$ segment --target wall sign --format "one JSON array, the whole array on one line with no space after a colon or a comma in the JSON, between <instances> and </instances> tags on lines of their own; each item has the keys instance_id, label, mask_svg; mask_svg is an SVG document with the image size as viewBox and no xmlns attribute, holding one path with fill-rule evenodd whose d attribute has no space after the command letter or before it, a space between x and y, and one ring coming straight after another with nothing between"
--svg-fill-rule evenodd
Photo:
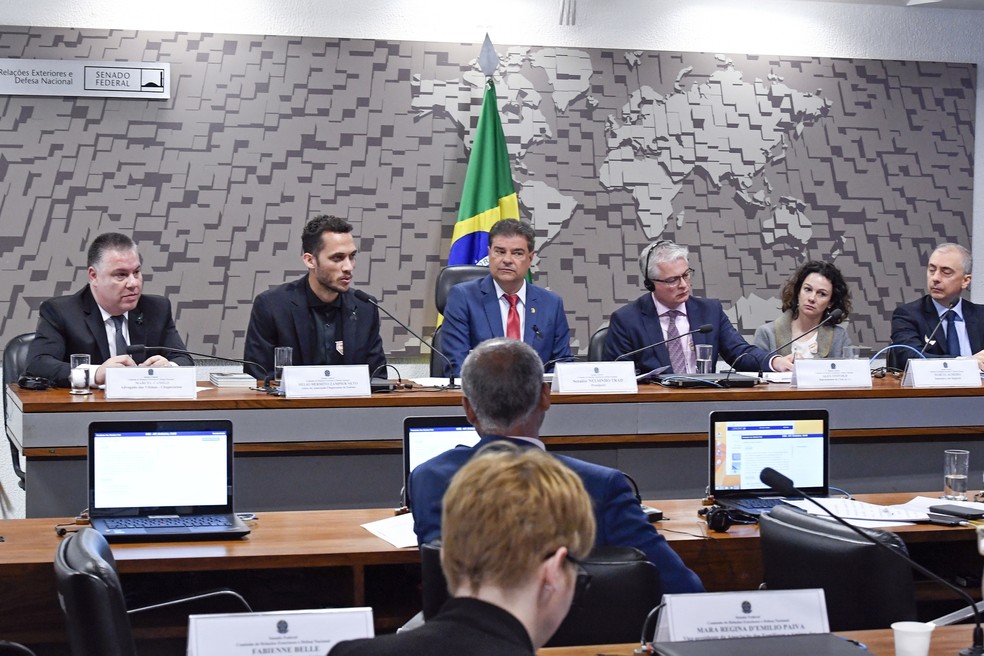
<instances>
[{"instance_id":1,"label":"wall sign","mask_svg":"<svg viewBox=\"0 0 984 656\"><path fill-rule=\"evenodd\" d=\"M68 97L82 96L157 99L170 99L170 63L156 63L67 60L0 59L0 95L45 95Z\"/></svg>"}]
</instances>

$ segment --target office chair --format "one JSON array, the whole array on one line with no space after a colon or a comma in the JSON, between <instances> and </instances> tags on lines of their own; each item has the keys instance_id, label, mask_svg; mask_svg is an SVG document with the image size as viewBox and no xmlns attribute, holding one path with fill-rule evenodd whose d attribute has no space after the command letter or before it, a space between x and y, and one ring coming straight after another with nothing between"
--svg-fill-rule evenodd
<instances>
[{"instance_id":1,"label":"office chair","mask_svg":"<svg viewBox=\"0 0 984 656\"><path fill-rule=\"evenodd\" d=\"M7 403L6 386L16 382L26 370L27 356L30 345L36 334L32 332L13 337L7 344L3 353L3 399L4 425L11 453L12 466L18 479L18 484L21 489L25 488L26 474L20 464L20 454L7 427L8 410Z\"/></svg>"},{"instance_id":2,"label":"office chair","mask_svg":"<svg viewBox=\"0 0 984 656\"><path fill-rule=\"evenodd\" d=\"M84 527L64 538L56 551L54 566L59 600L64 615L72 656L137 656L129 617L133 614L211 598L232 596L248 611L252 610L243 598L231 590L219 590L127 611L114 557L109 545L101 534L92 528Z\"/></svg>"},{"instance_id":3,"label":"office chair","mask_svg":"<svg viewBox=\"0 0 984 656\"><path fill-rule=\"evenodd\" d=\"M488 275L489 271L488 267L475 265L445 266L440 272L437 279L435 293L435 303L439 314L443 315L450 290L455 285ZM430 357L430 377L443 377L445 362L443 358L435 353L434 350L441 351L441 327L439 326L431 337L432 351Z\"/></svg>"},{"instance_id":4,"label":"office chair","mask_svg":"<svg viewBox=\"0 0 984 656\"><path fill-rule=\"evenodd\" d=\"M846 527L823 518L809 515L790 507L779 506L760 516L760 533L765 587L771 590L806 588L823 588L831 631L882 629L897 621L916 619L915 589L911 566L874 544L866 541ZM905 543L895 534L884 530L863 529L868 535L891 548L907 554Z\"/></svg>"},{"instance_id":5,"label":"office chair","mask_svg":"<svg viewBox=\"0 0 984 656\"><path fill-rule=\"evenodd\" d=\"M646 615L661 601L662 592L658 571L642 552L632 547L603 546L594 548L581 564L592 577L587 591L571 608L563 623L545 646L550 647L638 642ZM440 540L421 545L423 612L425 622L436 614L449 596L446 581L440 565Z\"/></svg>"},{"instance_id":6,"label":"office chair","mask_svg":"<svg viewBox=\"0 0 984 656\"><path fill-rule=\"evenodd\" d=\"M609 329L607 325L600 328L593 333L589 339L588 352L587 356L589 361L596 362L604 360L604 345Z\"/></svg>"},{"instance_id":7,"label":"office chair","mask_svg":"<svg viewBox=\"0 0 984 656\"><path fill-rule=\"evenodd\" d=\"M0 656L35 656L35 653L27 647L19 643L10 642L5 640L0 640Z\"/></svg>"}]
</instances>

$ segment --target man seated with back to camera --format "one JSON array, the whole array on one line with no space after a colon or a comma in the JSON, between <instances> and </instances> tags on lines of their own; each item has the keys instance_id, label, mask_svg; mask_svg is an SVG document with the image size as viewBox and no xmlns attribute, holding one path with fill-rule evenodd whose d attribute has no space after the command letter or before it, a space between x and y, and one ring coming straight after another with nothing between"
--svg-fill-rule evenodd
<instances>
[{"instance_id":1,"label":"man seated with back to camera","mask_svg":"<svg viewBox=\"0 0 984 656\"><path fill-rule=\"evenodd\" d=\"M419 465L411 474L408 484L408 500L414 519L414 529L421 544L441 538L441 500L453 475L484 446L501 439L524 448L545 449L539 437L540 428L550 405L550 386L543 383L543 366L537 353L528 344L506 338L494 338L478 345L467 357L462 368L462 403L469 421L482 437L475 447L458 446ZM701 592L703 587L697 575L686 566L646 517L624 474L618 470L557 454L557 459L580 476L595 505L596 541L597 546L626 546L638 548L658 568L664 593ZM497 501L494 490L488 490L482 503L494 505Z\"/></svg>"},{"instance_id":2,"label":"man seated with back to camera","mask_svg":"<svg viewBox=\"0 0 984 656\"><path fill-rule=\"evenodd\" d=\"M692 277L695 270L690 266L688 249L671 241L661 240L648 245L640 254L639 263L647 293L612 313L604 346L604 360L613 360L639 349L644 349L632 356L638 373L643 374L659 369L679 375L696 373L695 344L712 344L711 364L715 367L719 357L740 371L792 371L792 356L771 355L744 340L725 315L720 301L692 296ZM710 333L685 334L707 323L713 328ZM649 349L643 347L660 344Z\"/></svg>"},{"instance_id":3,"label":"man seated with back to camera","mask_svg":"<svg viewBox=\"0 0 984 656\"><path fill-rule=\"evenodd\" d=\"M434 617L416 629L374 638L340 643L329 653L333 656L428 654L468 654L482 656L532 656L554 633L568 613L583 575L578 562L590 552L595 530L591 501L578 476L544 452L499 442L482 450L455 474L443 499L441 564L451 597ZM495 503L488 503L488 490L496 490Z\"/></svg>"},{"instance_id":4,"label":"man seated with back to camera","mask_svg":"<svg viewBox=\"0 0 984 656\"><path fill-rule=\"evenodd\" d=\"M166 298L142 293L143 282L142 259L135 244L130 237L121 233L104 233L94 239L87 252L87 285L74 294L46 300L41 304L35 338L29 346L26 369L28 375L46 378L63 387L69 387L70 364L69 359L72 354L88 354L95 369L91 383L104 385L106 368L132 366L158 367L173 365L194 365L192 358L187 354L163 352L151 354L137 363L127 351L127 345L141 344L151 347L165 347L182 351L187 350L175 327L170 302Z\"/></svg>"}]
</instances>

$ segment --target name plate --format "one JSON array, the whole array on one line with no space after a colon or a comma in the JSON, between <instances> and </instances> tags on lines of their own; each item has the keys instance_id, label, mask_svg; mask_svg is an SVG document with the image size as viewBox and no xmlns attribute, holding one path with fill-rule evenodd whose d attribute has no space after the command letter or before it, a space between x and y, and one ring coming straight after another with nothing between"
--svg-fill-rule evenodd
<instances>
[{"instance_id":1,"label":"name plate","mask_svg":"<svg viewBox=\"0 0 984 656\"><path fill-rule=\"evenodd\" d=\"M631 361L614 362L556 363L550 391L560 393L603 394L628 393L637 393L638 389L635 374L635 364Z\"/></svg>"},{"instance_id":2,"label":"name plate","mask_svg":"<svg viewBox=\"0 0 984 656\"><path fill-rule=\"evenodd\" d=\"M902 383L903 387L927 388L940 387L981 387L981 375L977 360L973 358L910 358L907 363Z\"/></svg>"},{"instance_id":3,"label":"name plate","mask_svg":"<svg viewBox=\"0 0 984 656\"><path fill-rule=\"evenodd\" d=\"M106 367L105 372L105 397L111 399L195 399L197 394L196 383L197 379L195 367L174 367L170 366L152 367Z\"/></svg>"},{"instance_id":4,"label":"name plate","mask_svg":"<svg viewBox=\"0 0 984 656\"><path fill-rule=\"evenodd\" d=\"M689 594L664 594L663 599L664 607L660 613L654 642L682 641L821 633L830 632L823 589L819 589L767 590Z\"/></svg>"},{"instance_id":5,"label":"name plate","mask_svg":"<svg viewBox=\"0 0 984 656\"><path fill-rule=\"evenodd\" d=\"M872 388L871 372L868 359L797 359L794 364L794 368L791 383L795 387L802 389L846 388Z\"/></svg>"},{"instance_id":6,"label":"name plate","mask_svg":"<svg viewBox=\"0 0 984 656\"><path fill-rule=\"evenodd\" d=\"M368 365L315 365L313 366L288 366L283 369L282 384L286 398L326 398L371 396L371 390Z\"/></svg>"},{"instance_id":7,"label":"name plate","mask_svg":"<svg viewBox=\"0 0 984 656\"><path fill-rule=\"evenodd\" d=\"M374 637L372 609L367 607L358 608L201 615L189 615L187 656L206 656L217 654L252 656L260 654L325 654L339 641Z\"/></svg>"}]
</instances>

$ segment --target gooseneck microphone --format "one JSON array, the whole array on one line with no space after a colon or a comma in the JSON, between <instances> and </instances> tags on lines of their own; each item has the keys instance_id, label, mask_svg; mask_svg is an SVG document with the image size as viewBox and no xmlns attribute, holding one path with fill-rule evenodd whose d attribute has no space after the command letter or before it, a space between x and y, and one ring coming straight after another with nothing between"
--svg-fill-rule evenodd
<instances>
[{"instance_id":1,"label":"gooseneck microphone","mask_svg":"<svg viewBox=\"0 0 984 656\"><path fill-rule=\"evenodd\" d=\"M618 361L627 358L651 348L654 348L685 337L698 333L705 334L713 331L713 324L704 324L695 329L672 337L617 356L613 361Z\"/></svg>"},{"instance_id":2,"label":"gooseneck microphone","mask_svg":"<svg viewBox=\"0 0 984 656\"><path fill-rule=\"evenodd\" d=\"M948 316L959 301L959 297L955 299L948 305L946 310L941 314L938 322L931 333L926 339L923 348L918 352L924 355L927 349L933 341L935 336Z\"/></svg>"},{"instance_id":3,"label":"gooseneck microphone","mask_svg":"<svg viewBox=\"0 0 984 656\"><path fill-rule=\"evenodd\" d=\"M460 386L455 384L455 377L453 373L453 366L450 360L445 354L438 350L430 343L425 340L404 323L383 307L371 296L358 288L353 291L354 296L361 301L371 304L395 321L423 344L429 347L433 352L438 354L448 365L452 372L449 376L449 382L445 389L460 389Z\"/></svg>"},{"instance_id":4,"label":"gooseneck microphone","mask_svg":"<svg viewBox=\"0 0 984 656\"><path fill-rule=\"evenodd\" d=\"M763 365L767 366L772 357L801 338L811 333L816 331L829 322L838 320L843 315L843 311L839 308L835 308L821 321L817 325L785 343L768 353L763 361ZM736 370L737 364L744 357L753 351L749 350L739 355L735 360L728 372L725 381L727 381Z\"/></svg>"},{"instance_id":5,"label":"gooseneck microphone","mask_svg":"<svg viewBox=\"0 0 984 656\"><path fill-rule=\"evenodd\" d=\"M975 625L973 636L973 645L960 651L960 656L984 656L984 632L982 628L980 614L974 601L967 593L915 561L905 554L890 547L874 538L829 510L810 495L795 487L791 479L772 468L766 467L760 471L760 479L762 483L777 491L782 496L797 497L803 497L821 509L840 524L848 528L868 542L872 543L886 550L908 563L912 568L955 593L968 603L973 613Z\"/></svg>"},{"instance_id":6,"label":"gooseneck microphone","mask_svg":"<svg viewBox=\"0 0 984 656\"><path fill-rule=\"evenodd\" d=\"M195 352L187 350L161 346L148 346L141 344L133 344L126 347L126 354L131 356L136 362L142 362L146 360L147 351L161 351L169 353L175 353L209 358L241 364L254 366L262 371L265 370L263 366L253 361L246 360L205 353ZM274 374L271 372L264 377L264 387L269 387L269 383L272 379Z\"/></svg>"}]
</instances>

